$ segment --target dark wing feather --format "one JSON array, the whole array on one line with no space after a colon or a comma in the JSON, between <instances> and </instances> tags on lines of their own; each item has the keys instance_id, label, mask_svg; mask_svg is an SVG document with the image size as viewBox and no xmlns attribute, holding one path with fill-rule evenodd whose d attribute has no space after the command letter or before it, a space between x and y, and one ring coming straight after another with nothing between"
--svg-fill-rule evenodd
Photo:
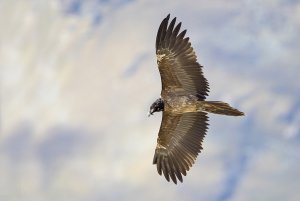
<instances>
[{"instance_id":1,"label":"dark wing feather","mask_svg":"<svg viewBox=\"0 0 300 201\"><path fill-rule=\"evenodd\" d=\"M157 170L160 175L163 173L165 177L168 181L172 180L176 185L177 179L182 182L182 175L186 176L186 170L187 172L194 162L198 154L202 148L202 142L206 132L208 124L208 118L206 113L200 112L194 113L190 113L176 114L168 112L163 112L163 116L160 129L153 161L153 164L157 164Z\"/></svg>"},{"instance_id":2,"label":"dark wing feather","mask_svg":"<svg viewBox=\"0 0 300 201\"><path fill-rule=\"evenodd\" d=\"M197 61L196 55L192 47L188 37L185 37L186 29L180 33L179 32L181 26L181 22L176 25L176 18L174 18L168 26L170 15L168 15L161 23L157 34L156 41L156 49L157 61L159 69L161 75L162 85L162 98L165 90L172 90L186 94L190 94L197 95L203 101L208 94L209 90L208 82L204 76L203 77L202 67Z\"/></svg>"}]
</instances>

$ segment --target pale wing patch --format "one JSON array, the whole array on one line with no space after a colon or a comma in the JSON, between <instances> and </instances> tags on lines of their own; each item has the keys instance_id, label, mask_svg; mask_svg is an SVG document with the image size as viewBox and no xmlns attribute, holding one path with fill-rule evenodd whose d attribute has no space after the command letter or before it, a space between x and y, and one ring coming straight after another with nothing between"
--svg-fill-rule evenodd
<instances>
[{"instance_id":1,"label":"pale wing patch","mask_svg":"<svg viewBox=\"0 0 300 201\"><path fill-rule=\"evenodd\" d=\"M157 148L160 149L165 149L167 148L159 143L157 143Z\"/></svg>"},{"instance_id":2,"label":"pale wing patch","mask_svg":"<svg viewBox=\"0 0 300 201\"><path fill-rule=\"evenodd\" d=\"M159 63L163 60L166 55L167 54L157 54L157 63Z\"/></svg>"}]
</instances>

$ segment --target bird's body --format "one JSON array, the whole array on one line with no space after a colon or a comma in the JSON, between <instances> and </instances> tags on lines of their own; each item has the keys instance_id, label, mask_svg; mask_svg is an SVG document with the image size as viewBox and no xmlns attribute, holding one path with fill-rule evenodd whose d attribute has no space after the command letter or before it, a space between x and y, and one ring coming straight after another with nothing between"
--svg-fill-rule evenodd
<instances>
[{"instance_id":1,"label":"bird's body","mask_svg":"<svg viewBox=\"0 0 300 201\"><path fill-rule=\"evenodd\" d=\"M163 94L164 110L166 112L182 113L189 112L195 112L197 111L197 107L196 103L198 102L197 97L193 95L176 95L176 93L170 92Z\"/></svg>"},{"instance_id":2,"label":"bird's body","mask_svg":"<svg viewBox=\"0 0 300 201\"><path fill-rule=\"evenodd\" d=\"M161 98L157 99L151 106L149 115L155 112L163 111L162 121L157 141L157 145L154 156L153 163L157 165L158 174L163 174L168 181L172 179L175 184L179 179L182 183L182 175L186 176L186 172L190 169L202 147L202 142L207 129L208 121L207 112L233 116L240 116L245 114L221 101L205 101L209 91L208 83L202 72L202 66L197 62L197 58L188 37L185 38L186 30L179 33L181 22L175 26L176 18L174 18L169 25L168 23L170 15L168 15L162 22L159 28L156 39L156 48L157 62L161 77L162 85Z\"/></svg>"}]
</instances>

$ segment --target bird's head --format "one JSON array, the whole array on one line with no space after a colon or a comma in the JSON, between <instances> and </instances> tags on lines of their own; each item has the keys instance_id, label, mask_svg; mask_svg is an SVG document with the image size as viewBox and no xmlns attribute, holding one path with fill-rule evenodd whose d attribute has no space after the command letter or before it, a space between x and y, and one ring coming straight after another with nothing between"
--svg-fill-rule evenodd
<instances>
[{"instance_id":1,"label":"bird's head","mask_svg":"<svg viewBox=\"0 0 300 201\"><path fill-rule=\"evenodd\" d=\"M148 114L148 118L150 115L153 115L153 113L163 111L164 109L164 103L162 99L161 98L157 99L150 107L150 110Z\"/></svg>"}]
</instances>

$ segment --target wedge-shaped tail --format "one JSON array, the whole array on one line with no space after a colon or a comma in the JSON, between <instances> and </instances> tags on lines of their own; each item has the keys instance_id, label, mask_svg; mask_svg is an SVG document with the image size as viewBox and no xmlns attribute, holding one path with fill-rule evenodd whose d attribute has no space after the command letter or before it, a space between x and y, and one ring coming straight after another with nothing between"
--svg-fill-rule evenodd
<instances>
[{"instance_id":1,"label":"wedge-shaped tail","mask_svg":"<svg viewBox=\"0 0 300 201\"><path fill-rule=\"evenodd\" d=\"M235 116L243 116L244 114L244 113L232 107L228 104L220 101L200 101L199 103L199 107L201 111L203 111L211 113L224 115Z\"/></svg>"}]
</instances>

